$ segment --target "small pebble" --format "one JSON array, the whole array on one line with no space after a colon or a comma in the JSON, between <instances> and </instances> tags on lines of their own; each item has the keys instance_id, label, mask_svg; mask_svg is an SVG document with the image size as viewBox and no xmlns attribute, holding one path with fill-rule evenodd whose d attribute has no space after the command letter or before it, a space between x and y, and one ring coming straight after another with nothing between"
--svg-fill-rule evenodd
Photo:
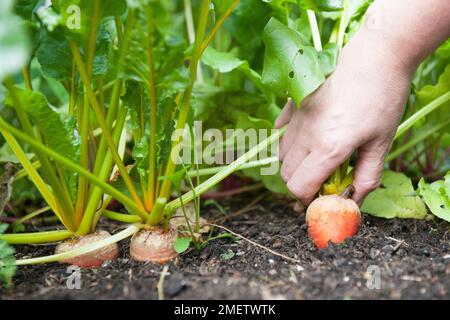
<instances>
[{"instance_id":1,"label":"small pebble","mask_svg":"<svg viewBox=\"0 0 450 320\"><path fill-rule=\"evenodd\" d=\"M277 249L277 248L281 248L282 246L282 245L281 241L276 241L272 246L272 248Z\"/></svg>"}]
</instances>

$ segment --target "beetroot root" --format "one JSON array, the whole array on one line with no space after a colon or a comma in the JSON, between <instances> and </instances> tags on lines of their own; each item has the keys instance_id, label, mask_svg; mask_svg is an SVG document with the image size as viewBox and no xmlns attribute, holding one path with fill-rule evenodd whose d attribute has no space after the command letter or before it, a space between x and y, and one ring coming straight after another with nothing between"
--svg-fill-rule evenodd
<instances>
[{"instance_id":1,"label":"beetroot root","mask_svg":"<svg viewBox=\"0 0 450 320\"><path fill-rule=\"evenodd\" d=\"M61 260L60 262L78 266L84 268L93 268L98 267L106 261L115 259L118 255L118 244L113 243L93 251L70 258ZM55 254L59 254L83 247L107 238L111 236L107 231L102 230L87 235L72 239L67 240L59 244L58 245L55 250Z\"/></svg>"}]
</instances>

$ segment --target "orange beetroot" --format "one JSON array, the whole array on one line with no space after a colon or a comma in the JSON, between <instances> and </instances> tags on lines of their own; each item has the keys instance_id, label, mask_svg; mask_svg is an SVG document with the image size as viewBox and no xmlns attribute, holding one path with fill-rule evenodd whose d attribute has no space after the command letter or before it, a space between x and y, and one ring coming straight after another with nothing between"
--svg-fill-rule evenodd
<instances>
[{"instance_id":1,"label":"orange beetroot","mask_svg":"<svg viewBox=\"0 0 450 320\"><path fill-rule=\"evenodd\" d=\"M134 235L131 240L130 247L130 252L131 256L134 260L148 262L148 261L160 264L165 264L179 255L174 248L174 242L178 236L178 230L170 224L167 230L162 227L153 227L150 229L144 229Z\"/></svg>"},{"instance_id":2,"label":"orange beetroot","mask_svg":"<svg viewBox=\"0 0 450 320\"><path fill-rule=\"evenodd\" d=\"M308 226L308 232L309 236L318 249L322 249L327 247L329 242L336 243L342 243L346 238L354 236L358 231L361 221L361 216L359 208L356 202L348 198L347 191L342 195L331 195L321 196L313 201L309 206L306 213L306 222Z\"/></svg>"},{"instance_id":3,"label":"orange beetroot","mask_svg":"<svg viewBox=\"0 0 450 320\"><path fill-rule=\"evenodd\" d=\"M117 243L113 243L90 252L74 257L62 260L59 262L78 266L84 268L93 268L101 266L106 261L115 259L118 255L119 252ZM55 254L58 254L80 248L107 238L111 236L107 231L98 231L87 235L72 239L67 240L57 245L55 250Z\"/></svg>"}]
</instances>

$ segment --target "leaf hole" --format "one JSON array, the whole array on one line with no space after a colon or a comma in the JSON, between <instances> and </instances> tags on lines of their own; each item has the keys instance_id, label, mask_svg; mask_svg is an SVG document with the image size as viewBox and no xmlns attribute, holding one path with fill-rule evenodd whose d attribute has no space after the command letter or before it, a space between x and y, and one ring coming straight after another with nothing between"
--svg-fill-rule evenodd
<instances>
[{"instance_id":1,"label":"leaf hole","mask_svg":"<svg viewBox=\"0 0 450 320\"><path fill-rule=\"evenodd\" d=\"M292 69L289 73L289 78L292 78L290 79L294 78L295 73L294 72Z\"/></svg>"},{"instance_id":2,"label":"leaf hole","mask_svg":"<svg viewBox=\"0 0 450 320\"><path fill-rule=\"evenodd\" d=\"M298 52L298 53L302 55L304 53L303 49L299 49Z\"/></svg>"}]
</instances>

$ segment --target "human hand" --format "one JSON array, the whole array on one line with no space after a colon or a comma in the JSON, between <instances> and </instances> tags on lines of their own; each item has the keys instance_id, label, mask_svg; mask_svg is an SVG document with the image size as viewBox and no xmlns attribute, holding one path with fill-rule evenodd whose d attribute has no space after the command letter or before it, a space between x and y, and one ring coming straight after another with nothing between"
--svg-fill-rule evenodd
<instances>
[{"instance_id":1,"label":"human hand","mask_svg":"<svg viewBox=\"0 0 450 320\"><path fill-rule=\"evenodd\" d=\"M392 50L385 46L379 39L357 34L342 51L335 71L318 90L303 100L299 109L295 107L292 101L288 102L274 125L279 128L287 124L287 130L280 144L281 175L290 191L306 206L310 203L323 184L336 168L349 158L354 151L358 149L359 157L355 166L354 186L356 191L352 198L360 204L365 196L379 185L385 157L390 147L398 125L401 119L407 99L412 75L414 68L401 61Z\"/></svg>"}]
</instances>

